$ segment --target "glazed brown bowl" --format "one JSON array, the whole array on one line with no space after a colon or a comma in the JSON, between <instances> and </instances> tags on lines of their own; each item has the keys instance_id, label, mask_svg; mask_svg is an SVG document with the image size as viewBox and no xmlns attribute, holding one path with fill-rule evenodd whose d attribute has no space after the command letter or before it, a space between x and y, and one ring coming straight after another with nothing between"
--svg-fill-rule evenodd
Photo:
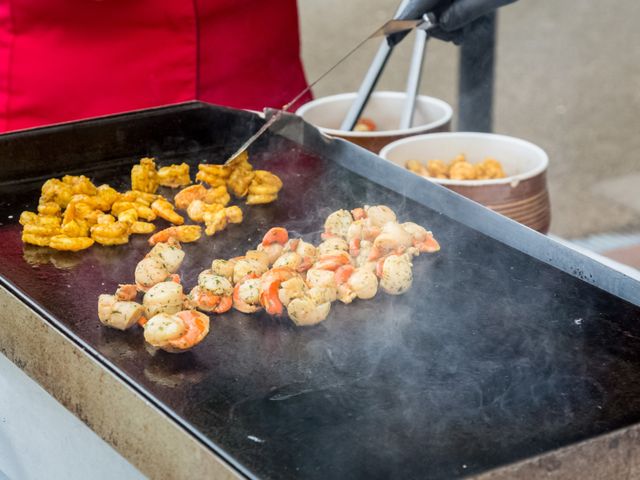
<instances>
[{"instance_id":1,"label":"glazed brown bowl","mask_svg":"<svg viewBox=\"0 0 640 480\"><path fill-rule=\"evenodd\" d=\"M408 160L418 160L424 163L431 159L451 160L461 153L466 155L468 161L475 164L488 157L500 160L507 178L487 180L456 180L425 177L425 181L431 181L442 185L491 209L542 233L548 233L551 218L549 197L546 179L548 156L540 147L521 139L502 135L464 132L421 135L401 140L391 143L382 149L379 155L404 169Z\"/></svg>"},{"instance_id":2,"label":"glazed brown bowl","mask_svg":"<svg viewBox=\"0 0 640 480\"><path fill-rule=\"evenodd\" d=\"M417 96L414 118L413 127L406 129L398 129L406 95L404 92L379 91L373 93L362 115L374 121L377 127L377 131L350 131L340 130L340 125L353 101L356 97L356 93L348 93L318 98L301 106L295 113L300 116L306 121L316 126L325 134L347 140L371 151L377 153L386 145L394 141L411 136L433 132L449 132L452 113L452 109L449 104L439 99L423 95Z\"/></svg>"}]
</instances>

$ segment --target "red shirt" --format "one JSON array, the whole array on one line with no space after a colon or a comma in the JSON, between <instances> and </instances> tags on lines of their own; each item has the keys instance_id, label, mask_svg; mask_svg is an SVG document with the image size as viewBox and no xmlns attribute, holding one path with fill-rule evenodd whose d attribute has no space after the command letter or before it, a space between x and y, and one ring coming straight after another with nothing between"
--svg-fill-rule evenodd
<instances>
[{"instance_id":1,"label":"red shirt","mask_svg":"<svg viewBox=\"0 0 640 480\"><path fill-rule=\"evenodd\" d=\"M299 38L296 0L0 0L0 132L197 99L235 107L261 110L264 106L281 107L306 86L299 54Z\"/></svg>"}]
</instances>

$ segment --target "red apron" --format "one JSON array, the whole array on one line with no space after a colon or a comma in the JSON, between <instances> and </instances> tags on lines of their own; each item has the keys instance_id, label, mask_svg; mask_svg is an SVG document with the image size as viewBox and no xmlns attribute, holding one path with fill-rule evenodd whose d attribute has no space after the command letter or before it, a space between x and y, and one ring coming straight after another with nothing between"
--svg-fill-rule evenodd
<instances>
[{"instance_id":1,"label":"red apron","mask_svg":"<svg viewBox=\"0 0 640 480\"><path fill-rule=\"evenodd\" d=\"M280 107L307 85L300 60L296 0L0 0L0 132L197 99L235 107L261 110L264 106Z\"/></svg>"}]
</instances>

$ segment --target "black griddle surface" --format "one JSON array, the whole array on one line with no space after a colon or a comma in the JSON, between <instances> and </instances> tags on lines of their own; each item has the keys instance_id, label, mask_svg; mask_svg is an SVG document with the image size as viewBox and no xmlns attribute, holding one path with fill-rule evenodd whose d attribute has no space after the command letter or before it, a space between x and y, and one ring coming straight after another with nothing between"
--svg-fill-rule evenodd
<instances>
[{"instance_id":1,"label":"black griddle surface","mask_svg":"<svg viewBox=\"0 0 640 480\"><path fill-rule=\"evenodd\" d=\"M609 294L348 171L331 161L313 155L284 140L273 140L269 154L256 154L251 158L256 167L267 167L281 176L285 185L277 204L244 209L245 222L195 244L185 244L186 260L181 269L185 286L193 287L198 273L214 258L236 256L255 245L268 228L278 225L317 244L323 220L333 210L371 204L388 204L403 221L411 220L431 228L442 245L441 252L414 260L414 287L404 296L394 297L379 293L375 299L346 306L335 302L328 320L313 328L294 328L288 320L234 312L212 317L211 332L201 345L186 354L153 353L145 347L141 329L121 332L101 327L96 314L97 296L133 279L134 266L148 250L145 236L134 236L128 245L112 248L96 247L79 254L51 253L35 247L23 250L17 218L23 207L35 207L37 190L5 186L0 207L1 274L22 293L42 307L57 326L75 336L108 365L217 452L222 452L245 473L263 478L448 478L480 472L640 421L640 309ZM127 188L129 166L90 175L96 181Z\"/></svg>"}]
</instances>

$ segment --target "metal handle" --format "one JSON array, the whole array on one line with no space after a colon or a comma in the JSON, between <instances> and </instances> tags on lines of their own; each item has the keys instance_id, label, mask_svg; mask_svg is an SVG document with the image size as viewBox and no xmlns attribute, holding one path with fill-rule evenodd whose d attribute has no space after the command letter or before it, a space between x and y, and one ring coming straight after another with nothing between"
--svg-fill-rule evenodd
<instances>
[{"instance_id":1,"label":"metal handle","mask_svg":"<svg viewBox=\"0 0 640 480\"><path fill-rule=\"evenodd\" d=\"M367 103L385 67L393 48L388 44L387 39L383 40L365 77L358 90L356 98L350 107L340 127L341 130L349 131L353 130ZM394 15L395 19L409 4L411 0L402 0Z\"/></svg>"}]
</instances>

